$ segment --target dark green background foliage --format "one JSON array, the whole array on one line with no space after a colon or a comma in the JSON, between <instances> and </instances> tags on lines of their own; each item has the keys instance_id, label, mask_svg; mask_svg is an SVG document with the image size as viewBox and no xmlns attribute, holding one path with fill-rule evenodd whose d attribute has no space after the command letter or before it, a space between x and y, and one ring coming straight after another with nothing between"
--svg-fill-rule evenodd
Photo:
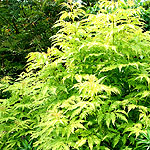
<instances>
[{"instance_id":1,"label":"dark green background foliage","mask_svg":"<svg viewBox=\"0 0 150 150\"><path fill-rule=\"evenodd\" d=\"M129 0L126 2L102 1L99 3L91 5L89 1L89 7L87 8L77 3L61 3L63 9L58 20L53 16L57 11L53 12L58 6L58 11L61 10L59 2L46 1L34 1L18 2L13 5L13 1L3 2L0 8L4 10L1 16L2 23L1 34L2 38L1 51L3 58L3 71L1 68L2 76L11 74L12 78L6 76L1 79L0 86L2 92L0 102L0 149L7 150L39 149L40 150L137 150L149 148L150 132L150 63L150 38L149 25L146 20L141 19L150 12L144 4L146 10L137 3ZM22 67L12 70L8 73L5 71L11 66L16 67L16 65L24 66L24 57L27 53L27 65L20 75ZM8 55L14 53L14 60L7 60ZM19 76L16 80L12 82L17 75ZM17 64L10 63L17 61ZM3 20L8 20L8 24ZM21 63L19 59L23 58ZM53 10L49 8L53 6Z\"/></svg>"},{"instance_id":2,"label":"dark green background foliage","mask_svg":"<svg viewBox=\"0 0 150 150\"><path fill-rule=\"evenodd\" d=\"M58 19L60 11L61 11L61 7L58 2L48 0L44 3L39 1L33 0L25 1L10 0L6 1L2 1L0 4L0 28L1 26L0 33L0 63L1 61L0 69L0 73L1 77L8 75L15 77L24 69L26 59L25 58L29 52L40 51L46 51L46 50L51 44L50 37L58 30L54 30L51 28L56 20Z\"/></svg>"}]
</instances>

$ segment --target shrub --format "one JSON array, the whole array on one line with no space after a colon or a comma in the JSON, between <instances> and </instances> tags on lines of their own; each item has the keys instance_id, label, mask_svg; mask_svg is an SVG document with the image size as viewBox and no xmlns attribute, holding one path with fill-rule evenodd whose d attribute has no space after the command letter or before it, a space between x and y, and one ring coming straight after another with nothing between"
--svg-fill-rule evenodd
<instances>
[{"instance_id":1,"label":"shrub","mask_svg":"<svg viewBox=\"0 0 150 150\"><path fill-rule=\"evenodd\" d=\"M61 28L53 38L53 46L48 49L47 53L41 53L37 52L28 54L28 64L25 72L21 74L19 79L14 84L9 86L5 91L9 91L11 94L10 98L1 100L1 113L0 124L1 122L0 133L1 149L17 149L21 144L21 138L30 137L34 142L34 146L38 149L51 150L67 150L72 149L87 150L132 149L136 148L136 138L148 128L150 124L149 111L150 81L149 74L150 36L149 32L142 32L142 28L144 24L140 21L140 9L131 7L126 10L119 5L127 5L119 1L115 3L113 2L104 1L99 5L100 9L98 15L90 14L86 14L77 3L71 4L63 4L67 7L66 11L63 11L59 21L57 21L55 27ZM132 6L132 3L127 4Z\"/></svg>"}]
</instances>

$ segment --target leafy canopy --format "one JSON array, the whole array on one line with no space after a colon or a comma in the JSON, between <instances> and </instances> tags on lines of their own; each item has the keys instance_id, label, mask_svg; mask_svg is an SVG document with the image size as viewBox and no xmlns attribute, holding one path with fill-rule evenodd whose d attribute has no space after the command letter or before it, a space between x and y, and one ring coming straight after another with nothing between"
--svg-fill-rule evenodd
<instances>
[{"instance_id":1,"label":"leafy canopy","mask_svg":"<svg viewBox=\"0 0 150 150\"><path fill-rule=\"evenodd\" d=\"M104 1L99 4L100 9L97 15L85 13L81 6L76 3L71 4L65 3L64 5L67 9L62 14L60 18L56 23L54 27L60 27L60 30L52 37L53 45L46 53L35 52L28 55L28 64L25 72L21 74L19 79L14 84L9 86L6 91L12 92L10 98L1 100L0 115L0 135L1 149L14 149L21 146L21 138L30 136L34 143L34 148L46 150L67 150L71 149L86 150L132 149L136 148L136 138L150 126L150 111L149 107L150 85L150 69L149 65L150 45L150 36L149 32L143 32L143 22L141 21L139 8L134 8L131 0L128 5L131 7L126 7L127 4L121 1L116 2Z\"/></svg>"}]
</instances>

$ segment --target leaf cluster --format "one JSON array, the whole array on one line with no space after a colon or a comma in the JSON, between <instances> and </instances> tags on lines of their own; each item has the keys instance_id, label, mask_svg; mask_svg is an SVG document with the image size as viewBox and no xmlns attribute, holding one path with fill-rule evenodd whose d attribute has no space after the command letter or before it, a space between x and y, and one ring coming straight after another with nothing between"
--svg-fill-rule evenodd
<instances>
[{"instance_id":1,"label":"leaf cluster","mask_svg":"<svg viewBox=\"0 0 150 150\"><path fill-rule=\"evenodd\" d=\"M98 14L87 14L78 3L69 4L65 4L70 13L63 12L60 18L53 27L61 29L52 38L53 43L46 53L35 52L28 55L28 64L26 68L26 72L21 73L19 78L14 84L9 86L5 91L9 91L11 95L9 98L1 100L0 119L0 139L1 149L16 149L21 146L20 142L23 137L29 136L35 141L33 146L44 150L67 150L71 149L84 150L89 150L136 149L136 138L140 136L150 125L150 110L149 106L150 88L150 62L149 58L150 54L150 36L149 32L143 32L142 27L145 25L141 21L139 8L132 8L125 9L120 6L120 1L114 2L103 1L99 6L101 8Z\"/></svg>"}]
</instances>

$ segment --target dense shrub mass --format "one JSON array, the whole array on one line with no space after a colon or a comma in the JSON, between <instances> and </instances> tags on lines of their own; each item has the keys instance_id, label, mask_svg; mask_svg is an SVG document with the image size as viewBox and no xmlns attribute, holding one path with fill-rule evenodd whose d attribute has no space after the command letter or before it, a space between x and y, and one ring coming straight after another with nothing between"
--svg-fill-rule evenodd
<instances>
[{"instance_id":1,"label":"dense shrub mass","mask_svg":"<svg viewBox=\"0 0 150 150\"><path fill-rule=\"evenodd\" d=\"M136 140L142 134L146 135L150 125L150 109L149 105L150 89L150 62L149 58L150 54L150 32L143 32L143 28L144 24L140 17L141 9L133 7L132 1L127 4L119 1L115 2L102 1L99 6L100 9L97 14L86 14L77 3L71 4L65 3L66 11L63 11L60 18L56 23L54 27L59 27L60 29L55 36L52 37L53 43L52 47L48 49L47 53L34 52L28 55L28 64L25 72L22 73L19 78L14 84L9 86L5 91L10 93L9 99L2 99L0 109L0 149L18 149L26 145L20 142L29 140L37 149L50 150L111 150L115 149L122 150L126 150L139 149Z\"/></svg>"}]
</instances>

